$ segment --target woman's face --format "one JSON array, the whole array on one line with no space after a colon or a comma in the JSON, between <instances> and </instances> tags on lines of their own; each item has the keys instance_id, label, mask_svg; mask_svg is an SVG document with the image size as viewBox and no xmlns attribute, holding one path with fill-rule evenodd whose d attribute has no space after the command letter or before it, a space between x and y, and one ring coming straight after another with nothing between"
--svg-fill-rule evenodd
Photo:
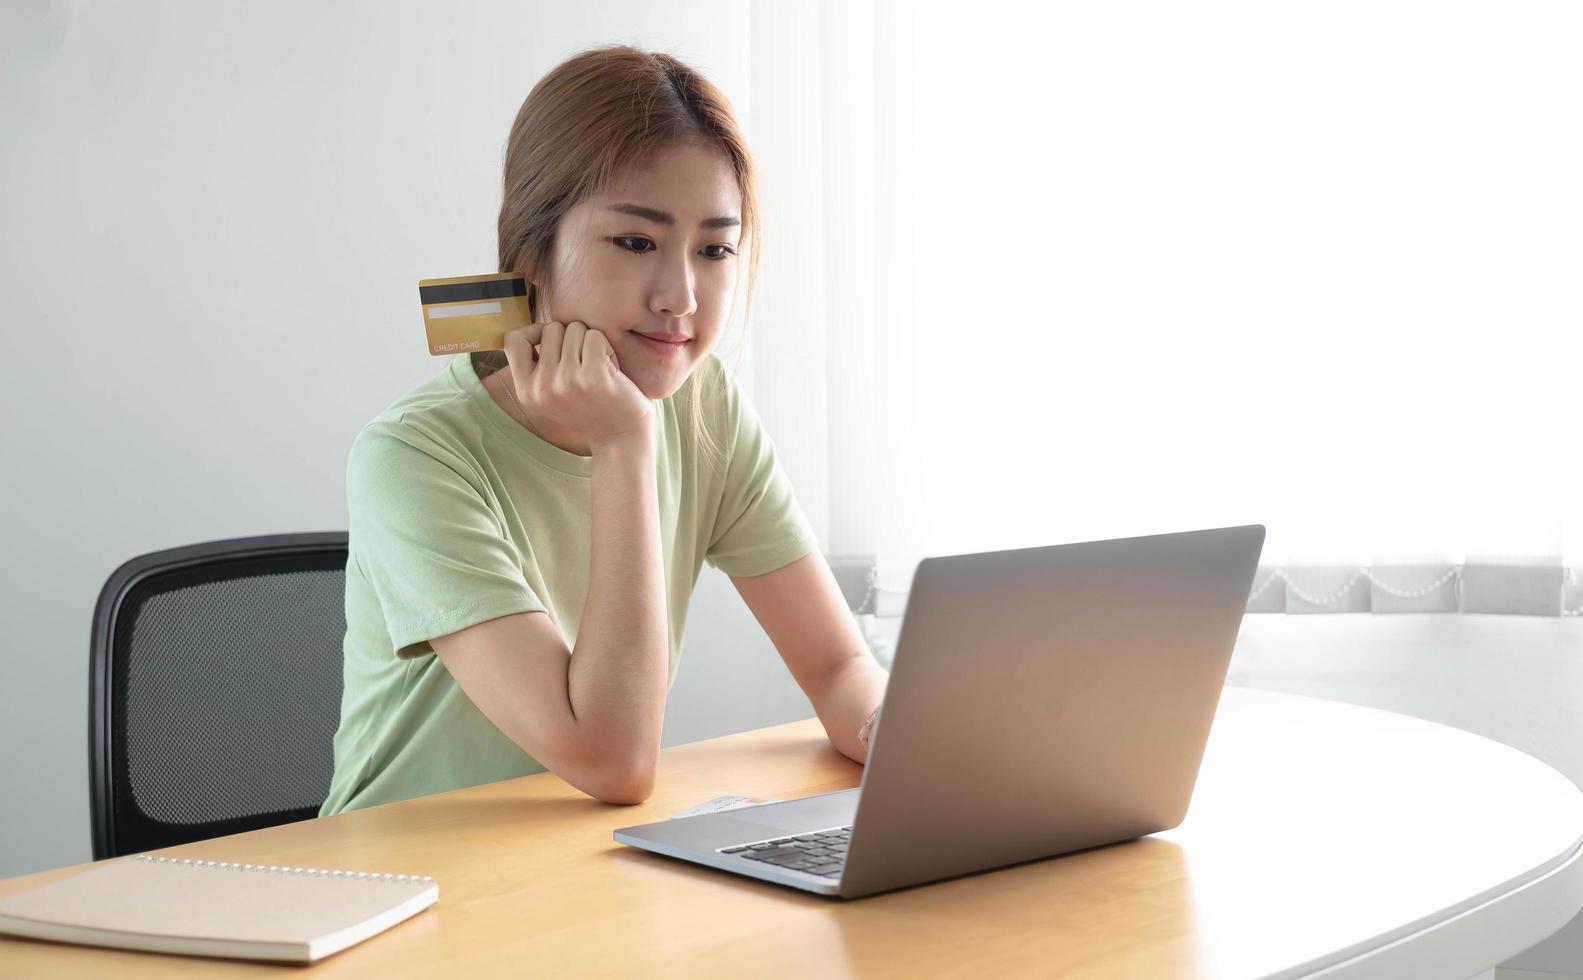
<instances>
[{"instance_id":1,"label":"woman's face","mask_svg":"<svg viewBox=\"0 0 1583 980\"><path fill-rule=\"evenodd\" d=\"M603 333L613 348L622 371L651 400L671 396L716 345L731 311L741 252L741 198L728 158L717 149L688 144L669 150L651 166L618 180L607 193L573 207L558 225L548 294L539 315L540 321L581 322ZM684 336L681 344L653 344L639 334Z\"/></svg>"}]
</instances>

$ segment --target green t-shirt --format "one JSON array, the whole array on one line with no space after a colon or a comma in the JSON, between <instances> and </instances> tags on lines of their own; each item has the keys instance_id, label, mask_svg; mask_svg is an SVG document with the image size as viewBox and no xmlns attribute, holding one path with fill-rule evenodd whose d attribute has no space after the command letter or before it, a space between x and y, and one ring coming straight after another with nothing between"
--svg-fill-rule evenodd
<instances>
[{"instance_id":1,"label":"green t-shirt","mask_svg":"<svg viewBox=\"0 0 1583 980\"><path fill-rule=\"evenodd\" d=\"M525 429L492 399L465 352L363 427L351 445L346 472L350 539L345 581L344 687L331 786L320 816L546 771L479 712L436 656L428 640L507 614L544 610L574 650L589 578L592 460L554 446ZM758 417L719 357L712 352L673 396L654 403L658 500L669 623L669 682L674 682L691 594L704 561L732 576L755 576L784 566L819 547ZM689 410L702 375L704 420L725 463L694 442Z\"/></svg>"}]
</instances>

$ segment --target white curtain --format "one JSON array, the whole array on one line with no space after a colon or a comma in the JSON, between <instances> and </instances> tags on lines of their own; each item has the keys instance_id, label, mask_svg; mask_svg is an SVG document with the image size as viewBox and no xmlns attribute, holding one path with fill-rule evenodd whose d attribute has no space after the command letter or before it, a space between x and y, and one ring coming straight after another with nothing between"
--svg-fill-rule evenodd
<instances>
[{"instance_id":1,"label":"white curtain","mask_svg":"<svg viewBox=\"0 0 1583 980\"><path fill-rule=\"evenodd\" d=\"M1576 615L1583 604L1583 240L1582 7L1567 3L920 4L886 0L754 5L751 136L765 176L767 214L764 278L751 330L758 400L830 555L875 568L859 611L897 615L920 557L1250 523L1269 528L1250 612L1449 611Z\"/></svg>"}]
</instances>

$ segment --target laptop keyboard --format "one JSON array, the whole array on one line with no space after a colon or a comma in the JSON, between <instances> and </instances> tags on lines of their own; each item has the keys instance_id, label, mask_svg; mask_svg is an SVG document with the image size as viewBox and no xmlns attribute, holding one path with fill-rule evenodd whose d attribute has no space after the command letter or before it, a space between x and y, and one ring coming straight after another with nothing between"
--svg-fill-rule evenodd
<instances>
[{"instance_id":1,"label":"laptop keyboard","mask_svg":"<svg viewBox=\"0 0 1583 980\"><path fill-rule=\"evenodd\" d=\"M736 854L741 857L825 877L836 877L840 874L846 854L852 828L847 826L790 837L778 838L718 849L719 853Z\"/></svg>"}]
</instances>

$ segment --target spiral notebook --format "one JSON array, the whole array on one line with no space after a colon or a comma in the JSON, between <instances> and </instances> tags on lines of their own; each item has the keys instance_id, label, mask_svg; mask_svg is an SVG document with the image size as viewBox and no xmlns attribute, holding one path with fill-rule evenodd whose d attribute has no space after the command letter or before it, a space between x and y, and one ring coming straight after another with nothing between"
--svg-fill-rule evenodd
<instances>
[{"instance_id":1,"label":"spiral notebook","mask_svg":"<svg viewBox=\"0 0 1583 980\"><path fill-rule=\"evenodd\" d=\"M374 936L436 903L439 886L431 877L242 864L155 857L146 854L100 862L80 874L0 899L0 933L72 943L181 954L310 963Z\"/></svg>"}]
</instances>

